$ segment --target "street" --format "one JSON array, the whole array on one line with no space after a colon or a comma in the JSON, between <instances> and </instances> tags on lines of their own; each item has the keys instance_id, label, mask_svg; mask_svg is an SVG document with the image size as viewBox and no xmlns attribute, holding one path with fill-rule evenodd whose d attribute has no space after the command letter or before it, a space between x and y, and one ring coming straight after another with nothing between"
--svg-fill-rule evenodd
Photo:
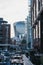
<instances>
[{"instance_id":1,"label":"street","mask_svg":"<svg viewBox=\"0 0 43 65\"><path fill-rule=\"evenodd\" d=\"M23 54L24 65L33 65L29 59L24 55Z\"/></svg>"}]
</instances>

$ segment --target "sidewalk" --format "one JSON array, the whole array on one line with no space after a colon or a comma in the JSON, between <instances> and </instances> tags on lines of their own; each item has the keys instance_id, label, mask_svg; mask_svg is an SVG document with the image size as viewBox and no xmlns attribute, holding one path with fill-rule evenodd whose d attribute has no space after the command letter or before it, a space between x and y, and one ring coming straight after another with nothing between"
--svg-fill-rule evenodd
<instances>
[{"instance_id":1,"label":"sidewalk","mask_svg":"<svg viewBox=\"0 0 43 65\"><path fill-rule=\"evenodd\" d=\"M23 56L24 65L33 65L31 61L24 55Z\"/></svg>"}]
</instances>

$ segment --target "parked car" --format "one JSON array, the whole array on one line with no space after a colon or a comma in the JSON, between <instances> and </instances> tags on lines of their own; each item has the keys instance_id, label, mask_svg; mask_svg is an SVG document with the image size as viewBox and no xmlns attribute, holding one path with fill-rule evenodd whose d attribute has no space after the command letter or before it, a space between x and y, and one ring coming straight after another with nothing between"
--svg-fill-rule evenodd
<instances>
[{"instance_id":1,"label":"parked car","mask_svg":"<svg viewBox=\"0 0 43 65\"><path fill-rule=\"evenodd\" d=\"M14 56L12 56L10 60L12 65L15 64L20 65L18 64L23 65L23 63L22 56L16 55Z\"/></svg>"},{"instance_id":2,"label":"parked car","mask_svg":"<svg viewBox=\"0 0 43 65\"><path fill-rule=\"evenodd\" d=\"M8 51L4 51L0 54L4 56L4 59L6 62L9 61L10 57L10 53Z\"/></svg>"}]
</instances>

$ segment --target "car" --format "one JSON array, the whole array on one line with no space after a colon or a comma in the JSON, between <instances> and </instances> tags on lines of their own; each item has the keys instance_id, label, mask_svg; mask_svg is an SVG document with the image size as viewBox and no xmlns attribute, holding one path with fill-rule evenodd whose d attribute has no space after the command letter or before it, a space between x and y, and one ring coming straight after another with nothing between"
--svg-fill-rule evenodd
<instances>
[{"instance_id":1,"label":"car","mask_svg":"<svg viewBox=\"0 0 43 65\"><path fill-rule=\"evenodd\" d=\"M4 61L7 61L5 62L9 61L10 57L10 53L8 51L4 51L0 54L4 56Z\"/></svg>"},{"instance_id":2,"label":"car","mask_svg":"<svg viewBox=\"0 0 43 65\"><path fill-rule=\"evenodd\" d=\"M17 64L20 65L18 64L23 65L23 61L22 56L17 55L13 55L15 56L12 56L10 60L11 62L11 64Z\"/></svg>"},{"instance_id":3,"label":"car","mask_svg":"<svg viewBox=\"0 0 43 65\"><path fill-rule=\"evenodd\" d=\"M4 56L2 55L0 55L0 62L3 62L4 60Z\"/></svg>"}]
</instances>

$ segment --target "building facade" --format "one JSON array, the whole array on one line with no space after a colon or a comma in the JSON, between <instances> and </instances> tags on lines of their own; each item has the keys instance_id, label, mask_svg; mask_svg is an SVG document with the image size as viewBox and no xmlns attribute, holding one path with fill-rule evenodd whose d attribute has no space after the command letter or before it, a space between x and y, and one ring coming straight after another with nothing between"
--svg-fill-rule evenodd
<instances>
[{"instance_id":1,"label":"building facade","mask_svg":"<svg viewBox=\"0 0 43 65\"><path fill-rule=\"evenodd\" d=\"M16 38L17 37L22 38L25 33L25 22L23 21L19 21L15 23L14 24L14 29Z\"/></svg>"},{"instance_id":2,"label":"building facade","mask_svg":"<svg viewBox=\"0 0 43 65\"><path fill-rule=\"evenodd\" d=\"M32 40L31 29L31 17L29 16L27 16L26 23L27 33L26 31L27 35L27 44L28 48L32 48Z\"/></svg>"},{"instance_id":3,"label":"building facade","mask_svg":"<svg viewBox=\"0 0 43 65\"><path fill-rule=\"evenodd\" d=\"M7 24L7 21L5 21L0 18L0 49L2 50L6 50L7 49L9 45L7 44L10 44L10 24Z\"/></svg>"},{"instance_id":4,"label":"building facade","mask_svg":"<svg viewBox=\"0 0 43 65\"><path fill-rule=\"evenodd\" d=\"M32 23L31 21L32 27L32 29L33 33L32 31L33 35L33 47L36 48L38 48L36 49L40 51L38 52L43 52L42 48L43 50L43 0L32 0L31 13L32 11Z\"/></svg>"},{"instance_id":5,"label":"building facade","mask_svg":"<svg viewBox=\"0 0 43 65\"><path fill-rule=\"evenodd\" d=\"M26 25L27 31L26 29L27 33L26 31L27 35L27 44L28 48L32 48L32 34L31 23L31 0L28 0L28 15L26 19Z\"/></svg>"}]
</instances>

